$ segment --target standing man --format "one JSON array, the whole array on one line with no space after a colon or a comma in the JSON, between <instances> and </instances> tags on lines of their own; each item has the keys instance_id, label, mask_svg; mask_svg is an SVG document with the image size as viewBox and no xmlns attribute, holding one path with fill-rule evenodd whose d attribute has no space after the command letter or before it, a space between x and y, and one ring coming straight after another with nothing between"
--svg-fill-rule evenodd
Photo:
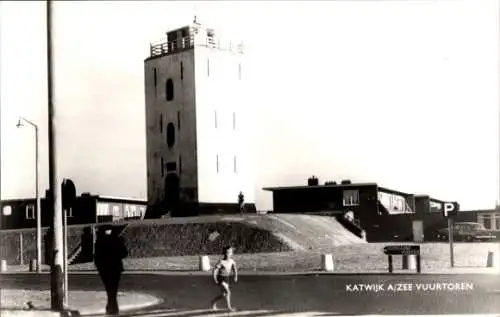
<instances>
[{"instance_id":1,"label":"standing man","mask_svg":"<svg viewBox=\"0 0 500 317\"><path fill-rule=\"evenodd\" d=\"M244 196L242 192L240 191L239 195L238 196L238 203L240 211L240 213L243 213L244 211Z\"/></svg>"},{"instance_id":2,"label":"standing man","mask_svg":"<svg viewBox=\"0 0 500 317\"><path fill-rule=\"evenodd\" d=\"M119 236L112 226L106 225L99 229L97 238L95 244L94 262L105 287L107 296L106 314L117 315L119 314L119 309L117 299L118 287L121 275L124 270L122 259L126 257L128 254L123 238Z\"/></svg>"}]
</instances>

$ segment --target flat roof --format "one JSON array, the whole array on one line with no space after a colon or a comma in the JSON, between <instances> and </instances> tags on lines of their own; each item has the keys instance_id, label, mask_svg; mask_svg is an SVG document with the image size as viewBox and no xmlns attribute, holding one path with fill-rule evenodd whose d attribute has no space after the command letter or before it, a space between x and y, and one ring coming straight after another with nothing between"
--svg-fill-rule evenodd
<instances>
[{"instance_id":1,"label":"flat roof","mask_svg":"<svg viewBox=\"0 0 500 317\"><path fill-rule=\"evenodd\" d=\"M390 193L404 196L408 196L412 194L410 194L395 190L389 189L384 187L380 187L375 183L353 183L349 184L340 184L332 185L334 184L322 185L316 185L310 186L306 185L300 186L276 187L271 187L263 188L263 190L272 191L289 190L293 190L309 188L345 188L360 187L364 187L377 186L379 190Z\"/></svg>"},{"instance_id":2,"label":"flat roof","mask_svg":"<svg viewBox=\"0 0 500 317\"><path fill-rule=\"evenodd\" d=\"M345 188L356 187L360 187L377 186L377 184L375 183L352 183L350 184L338 184L316 185L308 186L310 185L292 186L270 187L264 187L263 190L268 191L293 190L301 189L326 188L342 188L347 187Z\"/></svg>"},{"instance_id":3,"label":"flat roof","mask_svg":"<svg viewBox=\"0 0 500 317\"><path fill-rule=\"evenodd\" d=\"M407 193L395 190L390 189L383 187L378 187L378 189L384 192L389 192L387 193L394 194L404 196L411 196L412 194Z\"/></svg>"},{"instance_id":4,"label":"flat roof","mask_svg":"<svg viewBox=\"0 0 500 317\"><path fill-rule=\"evenodd\" d=\"M83 195L76 196L76 199L87 198L93 198L97 200L106 201L126 202L135 203L139 203L146 204L148 200L137 198L118 197L114 196L99 196L101 195L83 193ZM17 199L8 199L0 200L0 204L19 203L28 202L32 202L36 200L35 198L19 198ZM47 197L40 197L41 201L47 200Z\"/></svg>"},{"instance_id":5,"label":"flat roof","mask_svg":"<svg viewBox=\"0 0 500 317\"><path fill-rule=\"evenodd\" d=\"M442 200L436 199L429 196L431 202L444 203L444 201Z\"/></svg>"},{"instance_id":6,"label":"flat roof","mask_svg":"<svg viewBox=\"0 0 500 317\"><path fill-rule=\"evenodd\" d=\"M123 200L127 200L142 201L147 201L144 199L128 197L112 196L106 196L96 195L98 198L105 199Z\"/></svg>"},{"instance_id":7,"label":"flat roof","mask_svg":"<svg viewBox=\"0 0 500 317\"><path fill-rule=\"evenodd\" d=\"M444 201L433 198L428 195L417 195L387 188L385 187L378 186L378 184L373 182L366 183L339 184L334 185L332 184L327 184L308 186L310 185L292 186L268 187L264 187L263 190L268 191L278 191L293 190L304 189L309 188L307 189L328 188L345 188L377 186L379 191L400 195L405 196L409 196L413 195L415 197L428 197L431 201L440 203L444 203Z\"/></svg>"},{"instance_id":8,"label":"flat roof","mask_svg":"<svg viewBox=\"0 0 500 317\"><path fill-rule=\"evenodd\" d=\"M2 204L9 203L26 202L29 202L37 200L34 198L14 198L12 199L6 199L0 200L1 205ZM45 197L40 197L40 199L43 199Z\"/></svg>"},{"instance_id":9,"label":"flat roof","mask_svg":"<svg viewBox=\"0 0 500 317\"><path fill-rule=\"evenodd\" d=\"M96 195L91 197L95 197L97 201L106 202L126 203L130 203L147 204L147 200L142 200L138 198L129 198L123 197L109 196L104 196Z\"/></svg>"},{"instance_id":10,"label":"flat roof","mask_svg":"<svg viewBox=\"0 0 500 317\"><path fill-rule=\"evenodd\" d=\"M461 210L458 212L463 213L500 213L500 211L493 209L482 209L480 210Z\"/></svg>"}]
</instances>

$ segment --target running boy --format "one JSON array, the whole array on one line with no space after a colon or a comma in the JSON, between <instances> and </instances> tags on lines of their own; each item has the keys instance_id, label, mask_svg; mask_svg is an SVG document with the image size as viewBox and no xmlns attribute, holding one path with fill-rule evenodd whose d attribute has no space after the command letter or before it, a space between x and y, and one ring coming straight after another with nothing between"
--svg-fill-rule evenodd
<instances>
[{"instance_id":1,"label":"running boy","mask_svg":"<svg viewBox=\"0 0 500 317\"><path fill-rule=\"evenodd\" d=\"M217 296L212 302L212 309L215 310L217 309L217 302L224 298L226 299L227 308L231 311L235 311L231 306L230 296L231 294L229 287L230 277L234 272L234 282L237 283L238 279L237 267L235 261L231 258L233 254L233 249L230 247L225 247L223 253L224 257L218 261L213 270L213 278L216 284L220 287L221 295Z\"/></svg>"}]
</instances>

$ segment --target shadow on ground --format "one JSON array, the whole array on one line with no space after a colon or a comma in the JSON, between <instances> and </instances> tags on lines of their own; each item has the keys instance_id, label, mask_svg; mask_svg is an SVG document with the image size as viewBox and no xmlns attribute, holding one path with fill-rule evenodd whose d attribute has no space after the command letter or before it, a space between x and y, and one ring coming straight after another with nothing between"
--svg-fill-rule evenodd
<instances>
[{"instance_id":1,"label":"shadow on ground","mask_svg":"<svg viewBox=\"0 0 500 317\"><path fill-rule=\"evenodd\" d=\"M159 317L163 316L174 317L204 316L225 315L227 316L244 314L244 316L257 317L275 316L280 315L285 316L292 316L296 314L303 314L308 312L302 311L302 312L286 310L277 310L273 311L265 310L248 311L244 310L236 311L232 313L222 309L217 311L209 310L211 309L201 310L182 310L163 309L159 310L155 310L144 312L134 312L132 311L124 313L120 313L120 317L145 317L152 316ZM309 316L316 316L320 317L345 315L346 314L332 313L326 313L316 312L314 313L309 313ZM92 315L81 315L81 316L104 317L109 316L104 314L97 314Z\"/></svg>"}]
</instances>

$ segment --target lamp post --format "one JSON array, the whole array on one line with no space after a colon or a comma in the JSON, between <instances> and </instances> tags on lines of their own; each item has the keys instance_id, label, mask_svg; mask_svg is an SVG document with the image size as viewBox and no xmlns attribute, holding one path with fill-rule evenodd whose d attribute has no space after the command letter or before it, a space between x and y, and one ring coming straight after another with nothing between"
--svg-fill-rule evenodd
<instances>
[{"instance_id":1,"label":"lamp post","mask_svg":"<svg viewBox=\"0 0 500 317\"><path fill-rule=\"evenodd\" d=\"M37 261L36 270L37 268L37 273L41 273L41 251L42 247L41 242L41 207L39 193L39 149L38 130L38 126L26 118L20 117L16 126L18 128L24 126L23 121L27 123L33 127L35 131L35 166L36 173L35 180L35 188L36 210L36 243Z\"/></svg>"}]
</instances>

